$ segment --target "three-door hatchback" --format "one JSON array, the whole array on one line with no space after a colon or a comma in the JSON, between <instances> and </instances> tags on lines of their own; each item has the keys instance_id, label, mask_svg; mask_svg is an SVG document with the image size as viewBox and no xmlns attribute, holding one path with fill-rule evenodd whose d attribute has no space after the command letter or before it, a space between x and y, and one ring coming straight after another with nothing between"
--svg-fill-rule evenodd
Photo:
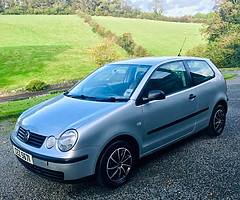
<instances>
[{"instance_id":1,"label":"three-door hatchback","mask_svg":"<svg viewBox=\"0 0 240 200\"><path fill-rule=\"evenodd\" d=\"M92 175L96 175L98 181L103 185L116 187L121 185L127 181L137 160L186 137L206 128L210 135L215 136L220 135L223 131L225 124L227 109L226 83L222 75L209 59L182 57L164 57L154 58L150 57L117 62L106 65L98 69L67 92L33 107L23 113L17 121L15 129L11 135L14 153L22 164L32 171L53 179L61 181L75 180Z\"/></svg>"}]
</instances>

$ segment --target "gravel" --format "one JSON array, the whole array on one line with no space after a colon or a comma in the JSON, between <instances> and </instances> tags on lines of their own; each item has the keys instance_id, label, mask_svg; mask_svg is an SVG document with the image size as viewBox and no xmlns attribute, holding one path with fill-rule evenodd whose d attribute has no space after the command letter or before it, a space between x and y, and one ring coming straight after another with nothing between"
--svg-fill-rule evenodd
<instances>
[{"instance_id":1,"label":"gravel","mask_svg":"<svg viewBox=\"0 0 240 200\"><path fill-rule=\"evenodd\" d=\"M209 137L205 132L201 132L187 139L158 152L141 160L136 169L134 175L128 183L120 188L112 190L100 187L96 183L94 179L88 179L76 184L64 184L53 182L35 175L24 168L13 155L8 133L0 136L0 145L1 149L0 154L0 199L100 199L196 199L240 199L240 161L239 157L240 153L240 82L232 81L228 81L229 109L225 131L220 137L214 138ZM3 130L3 124L0 124L0 130ZM4 126L12 126L5 122Z\"/></svg>"}]
</instances>

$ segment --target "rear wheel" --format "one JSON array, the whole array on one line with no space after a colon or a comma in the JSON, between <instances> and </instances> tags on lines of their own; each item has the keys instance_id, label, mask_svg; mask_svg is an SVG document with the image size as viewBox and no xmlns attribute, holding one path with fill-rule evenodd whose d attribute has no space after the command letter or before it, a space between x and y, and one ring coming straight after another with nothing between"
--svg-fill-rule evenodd
<instances>
[{"instance_id":1,"label":"rear wheel","mask_svg":"<svg viewBox=\"0 0 240 200\"><path fill-rule=\"evenodd\" d=\"M134 166L136 160L136 156L134 152L133 148L128 142L124 141L116 141L108 146L102 154L98 164L97 173L97 179L100 184L105 186L112 187L116 187L120 186L126 182L128 180Z\"/></svg>"},{"instance_id":2,"label":"rear wheel","mask_svg":"<svg viewBox=\"0 0 240 200\"><path fill-rule=\"evenodd\" d=\"M213 136L217 136L221 135L224 129L226 120L226 109L223 105L219 104L214 108L210 121L209 128L209 134Z\"/></svg>"}]
</instances>

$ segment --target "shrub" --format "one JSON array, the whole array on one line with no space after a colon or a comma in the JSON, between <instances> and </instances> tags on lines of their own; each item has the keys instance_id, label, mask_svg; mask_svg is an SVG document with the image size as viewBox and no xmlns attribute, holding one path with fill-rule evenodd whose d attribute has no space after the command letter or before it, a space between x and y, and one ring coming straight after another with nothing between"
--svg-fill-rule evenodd
<instances>
[{"instance_id":1,"label":"shrub","mask_svg":"<svg viewBox=\"0 0 240 200\"><path fill-rule=\"evenodd\" d=\"M134 52L134 56L138 57L142 57L147 56L149 55L146 49L141 46L142 45L137 45L136 47L135 45Z\"/></svg>"},{"instance_id":2,"label":"shrub","mask_svg":"<svg viewBox=\"0 0 240 200\"><path fill-rule=\"evenodd\" d=\"M105 37L109 40L114 41L112 42L117 42L117 38L118 39L116 35L109 30L105 32Z\"/></svg>"},{"instance_id":3,"label":"shrub","mask_svg":"<svg viewBox=\"0 0 240 200\"><path fill-rule=\"evenodd\" d=\"M237 34L232 34L221 38L221 39L216 42L212 42L210 43L206 46L199 46L194 48L187 52L187 55L192 56L205 57L209 58L219 67L235 67L240 66L240 36Z\"/></svg>"},{"instance_id":4,"label":"shrub","mask_svg":"<svg viewBox=\"0 0 240 200\"><path fill-rule=\"evenodd\" d=\"M47 89L48 85L44 82L39 80L33 80L31 81L27 84L25 89L29 91L33 91L32 92L36 91L40 91L46 89Z\"/></svg>"},{"instance_id":5,"label":"shrub","mask_svg":"<svg viewBox=\"0 0 240 200\"><path fill-rule=\"evenodd\" d=\"M235 67L240 66L240 33L232 33L220 39L216 46L219 52L220 54L221 52L221 58L219 61L221 67Z\"/></svg>"},{"instance_id":6,"label":"shrub","mask_svg":"<svg viewBox=\"0 0 240 200\"><path fill-rule=\"evenodd\" d=\"M199 57L208 57L206 52L207 50L207 46L203 45L198 45L200 46L197 46L187 51L186 55L188 56Z\"/></svg>"},{"instance_id":7,"label":"shrub","mask_svg":"<svg viewBox=\"0 0 240 200\"><path fill-rule=\"evenodd\" d=\"M93 48L89 50L89 52L91 56L94 60L97 65L100 66L101 66L106 63L111 62L114 60L118 59L120 57L117 53L114 47L114 42L110 40L104 40L103 42L98 44Z\"/></svg>"},{"instance_id":8,"label":"shrub","mask_svg":"<svg viewBox=\"0 0 240 200\"><path fill-rule=\"evenodd\" d=\"M99 25L98 25L95 30L100 36L104 37L105 35L106 29L103 27ZM93 31L94 33L94 30Z\"/></svg>"},{"instance_id":9,"label":"shrub","mask_svg":"<svg viewBox=\"0 0 240 200\"><path fill-rule=\"evenodd\" d=\"M117 39L119 40L117 41L120 46L130 55L134 55L134 49L136 45L132 37L131 33L125 33Z\"/></svg>"},{"instance_id":10,"label":"shrub","mask_svg":"<svg viewBox=\"0 0 240 200\"><path fill-rule=\"evenodd\" d=\"M84 18L84 22L87 23L88 23L93 19L89 16L85 16Z\"/></svg>"}]
</instances>

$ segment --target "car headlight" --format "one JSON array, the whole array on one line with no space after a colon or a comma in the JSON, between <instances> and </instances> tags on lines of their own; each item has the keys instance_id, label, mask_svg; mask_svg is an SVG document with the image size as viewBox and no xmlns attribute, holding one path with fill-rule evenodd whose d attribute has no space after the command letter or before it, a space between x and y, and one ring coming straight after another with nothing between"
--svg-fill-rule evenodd
<instances>
[{"instance_id":1,"label":"car headlight","mask_svg":"<svg viewBox=\"0 0 240 200\"><path fill-rule=\"evenodd\" d=\"M46 142L46 146L49 150L50 149L54 146L55 146L56 142L56 140L54 136L51 136L47 138Z\"/></svg>"},{"instance_id":2,"label":"car headlight","mask_svg":"<svg viewBox=\"0 0 240 200\"><path fill-rule=\"evenodd\" d=\"M70 150L71 149L72 149L76 142L78 137L78 134L76 130L72 129L70 130L68 130L63 133L58 140L58 147L61 151L65 152Z\"/></svg>"}]
</instances>

